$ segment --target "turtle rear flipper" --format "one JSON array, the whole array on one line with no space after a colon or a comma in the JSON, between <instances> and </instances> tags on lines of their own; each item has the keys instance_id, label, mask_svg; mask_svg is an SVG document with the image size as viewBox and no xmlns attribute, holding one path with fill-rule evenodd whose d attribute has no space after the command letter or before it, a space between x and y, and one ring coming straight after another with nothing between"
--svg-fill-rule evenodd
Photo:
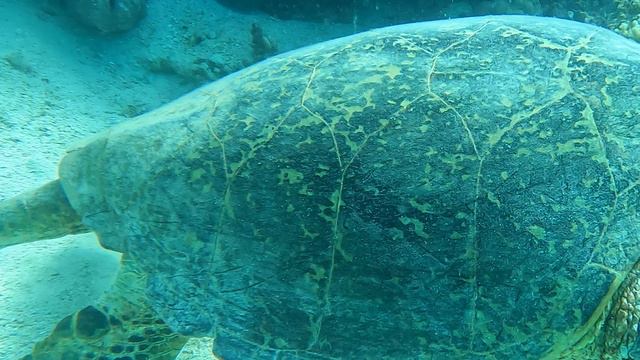
<instances>
[{"instance_id":1,"label":"turtle rear flipper","mask_svg":"<svg viewBox=\"0 0 640 360\"><path fill-rule=\"evenodd\" d=\"M58 179L39 188L22 194L10 199L0 202L0 248L11 245L34 241L61 237L67 235L90 232L81 222L81 218L70 205Z\"/></svg>"},{"instance_id":2,"label":"turtle rear flipper","mask_svg":"<svg viewBox=\"0 0 640 360\"><path fill-rule=\"evenodd\" d=\"M104 295L95 305L86 307L61 320L49 336L35 345L31 354L22 360L59 360L74 359L93 360L102 359L106 360L125 359L174 360L188 338L175 333L161 320L157 317L148 304L144 292L145 276L137 271L131 261L124 261L117 279L110 291Z\"/></svg>"}]
</instances>

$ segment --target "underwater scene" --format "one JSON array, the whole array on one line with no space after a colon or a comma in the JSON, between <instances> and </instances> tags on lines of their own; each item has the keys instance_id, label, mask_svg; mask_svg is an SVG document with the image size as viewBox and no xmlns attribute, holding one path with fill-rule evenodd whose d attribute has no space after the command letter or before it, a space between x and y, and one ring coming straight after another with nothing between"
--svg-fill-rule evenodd
<instances>
[{"instance_id":1,"label":"underwater scene","mask_svg":"<svg viewBox=\"0 0 640 360\"><path fill-rule=\"evenodd\" d=\"M0 0L0 360L289 360L466 359L624 360L640 357L640 0L178 0Z\"/></svg>"}]
</instances>

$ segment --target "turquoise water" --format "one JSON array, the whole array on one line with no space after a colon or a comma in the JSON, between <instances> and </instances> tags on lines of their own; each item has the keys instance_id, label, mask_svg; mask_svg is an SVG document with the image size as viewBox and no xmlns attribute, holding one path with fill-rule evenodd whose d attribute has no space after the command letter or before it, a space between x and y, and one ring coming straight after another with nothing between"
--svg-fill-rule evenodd
<instances>
[{"instance_id":1,"label":"turquoise water","mask_svg":"<svg viewBox=\"0 0 640 360\"><path fill-rule=\"evenodd\" d=\"M356 1L344 2L321 1L284 4L276 1L29 1L8 0L0 4L0 28L6 36L0 38L0 199L8 199L59 177L57 165L65 153L77 141L146 113L189 92L273 56L376 27L419 21L497 14L550 16L604 26L632 39L640 39L640 28L635 20L640 16L640 8L631 1ZM26 243L35 239L35 227L28 225L29 219L33 220L32 214L25 217L28 223L19 235L20 243L0 250L0 359L210 359L213 353L226 354L224 359L267 358L297 359L347 358L377 358L364 348L359 352L332 353L337 350L317 339L299 345L299 332L332 333L336 343L344 344L337 331L326 330L333 323L333 329L343 329L357 349L362 332L377 330L376 337L388 330L405 329L390 340L388 346L376 345L381 354L392 359L435 358L435 359L464 358L474 359L509 358L509 352L501 347L509 342L514 348L511 358L541 358L541 348L562 342L549 340L544 334L564 331L573 334L568 324L576 318L577 323L587 323L597 311L598 297L614 287L608 286L624 279L628 282L635 246L614 236L608 242L617 244L607 260L594 260L594 265L576 275L573 268L558 270L557 289L551 283L543 290L509 285L523 291L517 296L531 306L530 312L514 310L508 315L534 325L524 326L512 319L505 320L505 326L494 324L499 317L494 308L470 315L468 301L486 295L499 287L485 286L481 293L477 272L459 265L441 250L449 245L429 245L429 248L395 247L385 243L385 251L358 248L355 260L344 261L357 264L358 254L377 265L376 269L396 266L403 271L432 270L458 279L458 283L437 282L437 296L427 296L416 311L429 312L429 316L443 320L433 332L442 335L436 341L412 327L401 326L388 310L392 307L378 309L386 318L372 316L371 324L354 330L337 320L324 319L321 312L328 311L329 295L311 317L300 319L300 315L274 315L276 319L289 321L260 324L265 332L282 333L289 325L291 338L271 334L260 340L265 343L241 342L242 336L231 337L222 330L220 334L206 333L213 319L189 320L202 308L213 314L218 308L210 304L189 310L168 311L169 305L152 301L150 305L143 289L150 283L150 292L161 298L168 291L180 307L201 303L210 289L199 281L176 281L174 275L148 260L139 269L134 263L114 286L119 263L129 264L117 250L126 251L127 245L116 244L117 239L109 247L117 251L104 250L90 229L74 231L79 234L47 241ZM322 155L305 152L303 144L296 160L320 164L319 172L331 175L331 170L348 165L356 178L355 185L346 189L353 191L351 200L341 205L333 190L315 189L316 193L328 192L321 212L333 221L322 228L332 234L334 242L348 232L367 234L364 239L396 239L400 226L406 226L417 239L431 231L427 220L456 233L450 220L466 216L461 212L441 217L432 216L434 206L422 198L407 199L406 206L415 207L417 214L398 216L394 207L397 198L380 198L377 193L392 193L414 177L401 175L410 174L418 164L422 172L426 164L406 159L416 166L401 168L394 175L383 174L377 169L393 168L396 164L390 159L376 167L373 155L368 162L348 162L348 142L337 144L338 154L344 149L344 158L332 165L329 161L320 163ZM257 120L268 115L269 121L283 115L276 104L287 101L309 101L309 123L328 121L320 112L321 103L314 103L303 96L299 100L291 100L318 76L324 83L338 85L351 75L379 66L388 74L389 88L396 90L368 99L376 104L378 110L406 100L399 95L403 89L392 84L393 74L410 86L422 78L403 79L401 74L409 72L407 65L392 55L390 58L363 57L362 63L341 67L332 77L322 78L325 74L315 58L306 63L303 57L291 65L309 69L287 80L293 90L276 96L266 72L263 86L242 88L236 92L240 106L234 110L214 98L201 114L227 113L227 118L243 122L248 130ZM625 84L625 76L598 77L602 74L595 71L586 71L594 79L583 90L585 97L578 97L575 104L559 104L565 117L586 111L582 104L589 104L596 117L594 123L607 120L606 106L633 112L637 100L630 94L626 103L616 96L615 84ZM575 222L546 218L546 224L522 223L533 247L548 243L557 232L551 225L579 228L607 239L595 214L581 218L572 212ZM515 108L509 115L517 118L518 106L528 107L511 99L518 91L530 91L533 100L554 97L553 78L557 73L531 70L536 84L530 90L509 87L510 81L493 77L492 89L512 89L495 101L500 105ZM360 133L356 124L349 139L357 144L363 131L372 137L381 119L361 117L366 112L367 87L359 88L348 94L355 96L332 111L349 113L354 122L363 121ZM307 181L313 175L303 166L300 169L278 157L277 154L263 159L258 164L266 164L263 172L256 175L266 177L267 170L273 171L278 184L291 186ZM311 265L307 274L292 282L289 291L311 291L303 281L317 281L321 289L335 267L316 264L312 255L306 261ZM280 208L267 202L256 201L266 207L271 215L283 210L285 215L269 218L267 215L257 216L262 222L305 224L305 217L292 220L286 214L299 213L293 202ZM385 286L409 287L426 285L399 281L398 272L376 285L382 288L377 290L369 282L359 286L371 286L366 292L373 299L384 301L376 293L389 295ZM117 169L122 180L154 161L154 152L163 147L137 149L142 159L135 167ZM584 183L599 184L598 169L562 164L567 171L559 178L573 179L571 172L584 175ZM568 285L577 279L592 279L586 290L565 298L563 305L543 305L563 291L575 291ZM612 125L610 132L622 131L624 139L603 136L605 146L613 146L621 141L632 146L635 127L630 123L621 130ZM602 200L602 209L607 207L608 193L591 190L581 199L595 207ZM183 129L158 134L158 143L182 149L183 143L171 143ZM255 247L238 255L238 259L255 255L252 262L258 274L263 263L269 264L268 256L254 254ZM633 169L635 156L622 153L603 157L612 163L619 162ZM447 101L458 101L464 105L464 99L473 99L478 83L471 85L464 98L442 98L443 114L452 109L447 107ZM245 306L216 303L229 313L234 305L241 309L236 311L250 317L259 313L246 310L259 308L255 303ZM616 38L610 48L621 54L635 54L633 46ZM542 316L544 310L559 316L548 328L535 323L535 316ZM620 180L616 191L633 194L635 178ZM300 310L315 307L302 295L299 300L289 294L282 306L299 301ZM457 288L475 282L464 301L450 294ZM188 255L180 260L195 266L189 272L208 266L203 254L191 263ZM520 259L533 274L535 269L543 273L548 270L543 263ZM476 275L455 277L440 268L450 266ZM234 325L229 327L240 333L250 328L242 328L246 318L226 320ZM520 134L541 134L547 133L531 124L531 128L520 128ZM415 150L399 137L397 149L403 149L405 156ZM611 232L627 239L630 237L611 220ZM304 352L259 350L263 347L283 349L309 347ZM461 333L454 332L444 319L457 319ZM198 169L188 176L193 183L206 178ZM499 191L487 193L492 203L504 201ZM8 225L0 226L0 246L6 242ZM310 228L306 238L323 239L322 232ZM512 176L512 169L496 171L496 179ZM546 265L555 270L559 263L574 262L558 256L557 261ZM509 266L487 266L488 271L506 272ZM112 285L117 291L129 293L125 301L113 295ZM163 184L163 191L180 191L169 181ZM260 140L265 133L249 130L252 140ZM559 251L567 242L545 248L542 251ZM482 47L465 49L470 56L482 51ZM363 205L353 215L351 206L359 200ZM456 40L440 35L444 44L456 44ZM452 313L435 316L435 310L442 311L453 307ZM205 235L181 233L194 241ZM463 158L451 157L452 176L456 168L455 162ZM442 180L431 179L441 189L447 189ZM464 329L470 325L472 329L467 342L460 339L468 335ZM262 277L249 281L258 290ZM243 169L230 161L226 170ZM248 233L245 227L232 233L235 236ZM422 49L426 54L447 46ZM490 254L502 254L501 249L486 249ZM377 221L368 224L365 215L372 215ZM171 254L184 253L184 248L171 249ZM537 193L536 201L553 194ZM0 212L0 224L10 217ZM371 89L380 89L380 83L371 82ZM214 133L220 143L225 143L224 136ZM263 233L274 230L261 223ZM440 149L421 149L423 155ZM396 323L385 326L384 320L394 319ZM39 210L40 212L57 211L58 207ZM349 276L336 271L336 279ZM596 346L585 358L601 350ZM225 151L234 157L231 144ZM200 101L185 108L203 106ZM305 216L317 216L316 208ZM613 212L601 216L613 220ZM496 94L481 92L486 99ZM438 198L453 201L444 193ZM317 136L330 136L328 129ZM307 193L296 186L294 193ZM307 142L306 136L292 141ZM608 90L597 84L608 82ZM405 300L401 297L395 299L394 305ZM533 109L544 112L546 105ZM516 296L509 292L502 293L505 297ZM56 325L57 331L45 341ZM615 102L607 106L607 96ZM184 317L184 321L176 320L176 314ZM373 49L383 43L370 43ZM186 336L178 335L174 330L179 329ZM244 188L249 195L255 188ZM236 211L235 217L248 216ZM357 320L345 315L356 326ZM123 232L124 225L113 226ZM347 56L342 64L351 64ZM604 50L594 51L604 57ZM479 155L484 150L478 142ZM154 253L159 259L166 254ZM592 256L597 259L598 253L595 249ZM258 113L256 104L263 104ZM309 142L316 138L309 133ZM615 166L611 176L616 179ZM204 339L190 335L205 335ZM211 338L218 334L217 343ZM342 254L347 259L354 255ZM575 143L566 143L584 149ZM499 225L493 231L500 233ZM183 344L190 344L181 351Z\"/></svg>"}]
</instances>

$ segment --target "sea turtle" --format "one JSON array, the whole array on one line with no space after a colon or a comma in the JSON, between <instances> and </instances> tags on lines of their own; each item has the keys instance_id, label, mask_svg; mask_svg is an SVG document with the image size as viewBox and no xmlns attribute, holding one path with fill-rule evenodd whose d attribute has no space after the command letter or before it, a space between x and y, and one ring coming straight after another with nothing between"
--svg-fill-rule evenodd
<instances>
[{"instance_id":1,"label":"sea turtle","mask_svg":"<svg viewBox=\"0 0 640 360\"><path fill-rule=\"evenodd\" d=\"M640 197L640 87L636 82L640 67L640 46L605 29L565 20L519 16L495 16L410 24L371 31L305 48L269 59L191 93L174 102L92 138L69 151L60 163L59 180L1 205L0 241L3 245L93 230L104 247L124 253L123 271L113 290L95 305L64 319L48 339L36 346L33 359L170 359L189 337L213 337L213 351L223 359L612 359L637 357L636 331L640 317L640 235L637 222Z\"/></svg>"}]
</instances>

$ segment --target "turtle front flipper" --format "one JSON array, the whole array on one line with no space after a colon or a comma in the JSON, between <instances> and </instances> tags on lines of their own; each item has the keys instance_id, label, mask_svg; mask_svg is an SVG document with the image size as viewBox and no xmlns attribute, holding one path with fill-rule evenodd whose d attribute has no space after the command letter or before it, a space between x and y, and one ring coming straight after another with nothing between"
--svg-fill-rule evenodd
<instances>
[{"instance_id":1,"label":"turtle front flipper","mask_svg":"<svg viewBox=\"0 0 640 360\"><path fill-rule=\"evenodd\" d=\"M131 261L123 260L121 269L113 288L100 299L95 305L86 307L60 321L51 334L45 339L35 345L31 354L22 360L63 360L72 359L95 360L135 359L146 360L174 360L188 339L173 332L163 321L158 318L148 304L144 294L146 277L137 271Z\"/></svg>"},{"instance_id":2,"label":"turtle front flipper","mask_svg":"<svg viewBox=\"0 0 640 360\"><path fill-rule=\"evenodd\" d=\"M600 304L587 323L554 345L542 359L547 360L621 360L640 359L640 261L637 261L626 275L618 274L613 280Z\"/></svg>"},{"instance_id":3,"label":"turtle front flipper","mask_svg":"<svg viewBox=\"0 0 640 360\"><path fill-rule=\"evenodd\" d=\"M0 202L0 248L11 245L46 239L56 238L67 235L90 232L81 222L81 218L70 205L58 179L39 188L22 194L10 199Z\"/></svg>"},{"instance_id":4,"label":"turtle front flipper","mask_svg":"<svg viewBox=\"0 0 640 360\"><path fill-rule=\"evenodd\" d=\"M638 329L640 322L640 261L638 261L627 275L624 281L617 292L613 302L608 316L604 324L603 340L603 359L637 359L640 355L640 341Z\"/></svg>"}]
</instances>

